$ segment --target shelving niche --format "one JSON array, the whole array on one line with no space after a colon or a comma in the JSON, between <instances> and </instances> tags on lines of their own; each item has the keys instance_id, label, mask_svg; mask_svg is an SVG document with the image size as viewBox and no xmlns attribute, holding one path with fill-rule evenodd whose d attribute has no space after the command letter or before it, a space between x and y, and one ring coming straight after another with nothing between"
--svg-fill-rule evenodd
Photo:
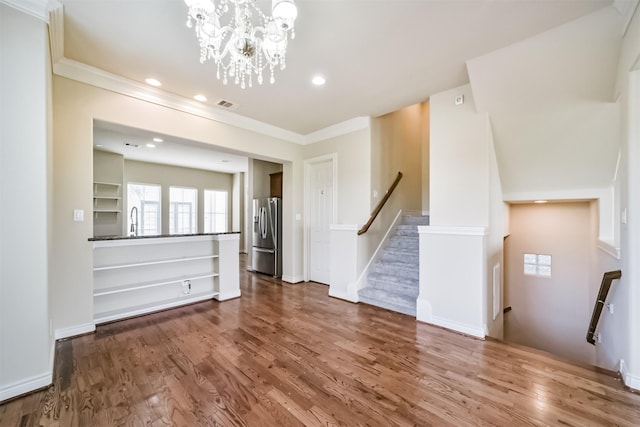
<instances>
[{"instance_id":1,"label":"shelving niche","mask_svg":"<svg viewBox=\"0 0 640 427\"><path fill-rule=\"evenodd\" d=\"M230 235L205 235L132 239L100 240L94 241L93 293L94 297L94 322L98 324L213 298L220 300L240 296L237 274L227 274L220 278L221 263L230 263L238 268L237 248L239 239L238 235ZM223 271L230 271L222 267Z\"/></svg>"}]
</instances>

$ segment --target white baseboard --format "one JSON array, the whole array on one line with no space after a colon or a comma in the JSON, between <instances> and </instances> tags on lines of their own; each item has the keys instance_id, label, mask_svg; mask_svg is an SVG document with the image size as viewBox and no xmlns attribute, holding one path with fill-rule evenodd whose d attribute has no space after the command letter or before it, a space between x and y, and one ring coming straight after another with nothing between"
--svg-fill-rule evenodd
<instances>
[{"instance_id":1,"label":"white baseboard","mask_svg":"<svg viewBox=\"0 0 640 427\"><path fill-rule=\"evenodd\" d=\"M301 276L293 276L283 275L282 277L282 281L289 283L296 284L294 283L299 283L304 281L304 278Z\"/></svg>"},{"instance_id":2,"label":"white baseboard","mask_svg":"<svg viewBox=\"0 0 640 427\"><path fill-rule=\"evenodd\" d=\"M350 302L357 303L359 302L359 300L357 292L354 294L346 292L341 292L336 290L329 287L329 296L336 298L342 299Z\"/></svg>"},{"instance_id":3,"label":"white baseboard","mask_svg":"<svg viewBox=\"0 0 640 427\"><path fill-rule=\"evenodd\" d=\"M241 296L241 292L239 289L234 291L224 293L220 293L216 296L214 296L215 299L219 301L225 301L230 299L237 298Z\"/></svg>"},{"instance_id":4,"label":"white baseboard","mask_svg":"<svg viewBox=\"0 0 640 427\"><path fill-rule=\"evenodd\" d=\"M432 315L430 320L424 322L445 328L454 331L475 337L483 339L486 337L485 332L485 327L482 325L478 326L474 325L470 325L458 322Z\"/></svg>"},{"instance_id":5,"label":"white baseboard","mask_svg":"<svg viewBox=\"0 0 640 427\"><path fill-rule=\"evenodd\" d=\"M421 299L419 295L416 301L416 320L421 321L427 323L431 323L432 314L432 310L431 305L427 299Z\"/></svg>"},{"instance_id":6,"label":"white baseboard","mask_svg":"<svg viewBox=\"0 0 640 427\"><path fill-rule=\"evenodd\" d=\"M621 359L619 363L619 371L625 385L630 388L635 390L640 391L640 376L629 373L623 360Z\"/></svg>"},{"instance_id":7,"label":"white baseboard","mask_svg":"<svg viewBox=\"0 0 640 427\"><path fill-rule=\"evenodd\" d=\"M77 325L69 327L64 328L56 329L54 335L55 340L58 340L72 337L89 333L94 332L96 328L94 323L84 323L86 324Z\"/></svg>"},{"instance_id":8,"label":"white baseboard","mask_svg":"<svg viewBox=\"0 0 640 427\"><path fill-rule=\"evenodd\" d=\"M53 372L48 370L47 372L5 385L0 385L0 402L46 387L52 384Z\"/></svg>"}]
</instances>

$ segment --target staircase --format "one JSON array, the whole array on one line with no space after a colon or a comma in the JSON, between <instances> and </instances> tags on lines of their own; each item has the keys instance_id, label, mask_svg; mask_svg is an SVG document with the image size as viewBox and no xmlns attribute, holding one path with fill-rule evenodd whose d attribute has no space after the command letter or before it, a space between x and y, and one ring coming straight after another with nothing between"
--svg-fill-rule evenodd
<instances>
[{"instance_id":1,"label":"staircase","mask_svg":"<svg viewBox=\"0 0 640 427\"><path fill-rule=\"evenodd\" d=\"M398 312L414 316L416 315L416 301L419 291L419 239L417 225L429 225L429 216L415 216L403 215L399 225L394 230L382 252L372 266L367 276L367 286L358 291L359 301Z\"/></svg>"}]
</instances>

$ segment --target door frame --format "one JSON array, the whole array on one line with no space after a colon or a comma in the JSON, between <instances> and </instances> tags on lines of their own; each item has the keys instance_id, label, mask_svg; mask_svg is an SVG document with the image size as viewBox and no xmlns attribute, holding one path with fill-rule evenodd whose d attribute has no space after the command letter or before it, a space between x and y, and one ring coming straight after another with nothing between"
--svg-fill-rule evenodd
<instances>
[{"instance_id":1,"label":"door frame","mask_svg":"<svg viewBox=\"0 0 640 427\"><path fill-rule=\"evenodd\" d=\"M332 181L333 193L331 221L334 225L337 221L337 204L338 184L337 161L338 163L337 153L333 153L307 159L304 160L304 172L303 176L304 196L304 219L303 246L304 250L303 263L303 277L305 282L310 281L310 256L311 252L310 248L311 242L310 233L311 177L311 168L315 165L329 161L332 165Z\"/></svg>"}]
</instances>

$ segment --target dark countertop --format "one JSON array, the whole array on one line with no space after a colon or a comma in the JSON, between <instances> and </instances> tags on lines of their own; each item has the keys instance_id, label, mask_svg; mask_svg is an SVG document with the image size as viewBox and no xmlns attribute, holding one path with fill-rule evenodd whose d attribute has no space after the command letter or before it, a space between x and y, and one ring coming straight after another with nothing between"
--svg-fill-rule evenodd
<instances>
[{"instance_id":1,"label":"dark countertop","mask_svg":"<svg viewBox=\"0 0 640 427\"><path fill-rule=\"evenodd\" d=\"M87 239L90 241L101 241L124 240L148 239L150 238L164 238L179 237L202 236L215 235L236 234L240 234L240 232L220 232L216 233L205 233L183 234L160 235L138 236L104 236L94 237Z\"/></svg>"}]
</instances>

